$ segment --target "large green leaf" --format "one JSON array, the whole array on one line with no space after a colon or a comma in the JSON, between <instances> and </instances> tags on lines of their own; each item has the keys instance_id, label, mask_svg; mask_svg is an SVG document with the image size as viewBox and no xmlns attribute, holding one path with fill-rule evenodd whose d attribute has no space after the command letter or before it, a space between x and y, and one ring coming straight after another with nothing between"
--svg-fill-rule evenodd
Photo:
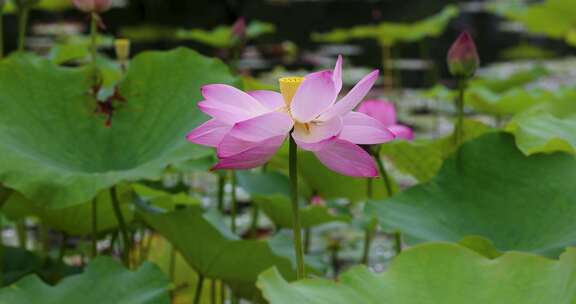
<instances>
[{"instance_id":1,"label":"large green leaf","mask_svg":"<svg viewBox=\"0 0 576 304\"><path fill-rule=\"evenodd\" d=\"M440 173L428 183L414 187L384 202L371 202L367 208L367 213L377 216L384 227L401 230L414 241L457 241L469 235L483 236L493 241L497 249L504 251L516 250L547 254L576 243L576 192L574 185L576 178L576 159L571 155L561 154L525 156L517 149L512 136L505 133L489 133L464 145L460 151L461 164L454 158L449 159L444 165Z\"/></svg>"},{"instance_id":2,"label":"large green leaf","mask_svg":"<svg viewBox=\"0 0 576 304\"><path fill-rule=\"evenodd\" d=\"M94 304L111 303L166 304L170 303L168 291L169 283L163 273L154 264L146 263L135 272L128 271L117 262L108 257L100 257L89 264L84 273L66 278L54 287L47 285L35 276L29 276L8 287L0 290L0 303L13 304L24 304L37 303L52 304L75 303Z\"/></svg>"},{"instance_id":3,"label":"large green leaf","mask_svg":"<svg viewBox=\"0 0 576 304\"><path fill-rule=\"evenodd\" d=\"M536 153L549 153L558 151L562 151L574 154L576 153L576 104L574 101L576 97L576 91L572 91L571 97L546 103L528 110L513 117L506 129L515 135L517 145L522 152L528 155Z\"/></svg>"},{"instance_id":4,"label":"large green leaf","mask_svg":"<svg viewBox=\"0 0 576 304\"><path fill-rule=\"evenodd\" d=\"M159 178L167 166L207 155L208 151L185 141L185 134L204 119L194 103L201 100L200 86L209 83L230 83L234 81L226 66L216 60L206 58L190 50L178 49L170 52L147 52L136 57L132 62L125 78L120 85L121 94L128 100L114 114L111 128L105 127L104 117L94 113L96 102L87 92L90 86L89 69L67 68L59 67L45 60L29 56L13 56L0 63L0 156L0 180L6 187L15 189L31 200L44 203L52 207L64 207L89 201L99 192L121 181Z\"/></svg>"},{"instance_id":5,"label":"large green leaf","mask_svg":"<svg viewBox=\"0 0 576 304\"><path fill-rule=\"evenodd\" d=\"M142 214L145 221L173 244L195 271L210 279L219 279L230 285L239 295L251 299L257 296L254 284L259 273L275 265L287 278L295 278L291 259L277 254L268 241L250 240L240 240L221 224L219 218L213 213L203 214L201 209L196 207L188 208L164 214Z\"/></svg>"},{"instance_id":6,"label":"large green leaf","mask_svg":"<svg viewBox=\"0 0 576 304\"><path fill-rule=\"evenodd\" d=\"M236 172L238 180L238 185L250 193L252 199L260 208L274 223L277 227L284 228L291 228L293 223L292 208L290 197L290 182L288 177L278 172L273 171L264 173L259 173L247 171ZM301 220L302 227L306 228L315 226L334 221L350 221L349 217L332 214L326 206L310 205L301 204L299 211Z\"/></svg>"},{"instance_id":7,"label":"large green leaf","mask_svg":"<svg viewBox=\"0 0 576 304\"><path fill-rule=\"evenodd\" d=\"M347 29L336 29L327 33L312 33L312 39L322 42L334 42L338 43L356 39L376 39L381 45L392 46L399 42L415 42L428 37L437 37L443 33L449 22L459 14L459 10L454 6L448 5L440 12L423 20L412 23L398 23L384 22L377 25L363 25L357 26Z\"/></svg>"},{"instance_id":8,"label":"large green leaf","mask_svg":"<svg viewBox=\"0 0 576 304\"><path fill-rule=\"evenodd\" d=\"M43 204L30 201L18 193L14 193L2 208L2 214L6 215L10 220L21 220L27 217L37 217L44 225L72 236L80 236L87 235L92 233L92 204L88 203L57 209L48 208ZM96 206L97 214L96 218L98 231L103 232L116 228L118 224L113 210L112 203L109 191L102 191L96 198ZM131 222L134 216L134 213L130 206L133 199L131 191L128 187L120 187L118 193L118 198L121 204L121 210L127 222Z\"/></svg>"},{"instance_id":9,"label":"large green leaf","mask_svg":"<svg viewBox=\"0 0 576 304\"><path fill-rule=\"evenodd\" d=\"M395 167L401 171L412 176L422 182L428 181L435 176L445 159L449 157L456 149L455 142L453 135L449 135L438 139L427 139L411 141L395 141L381 145L381 153L392 161ZM464 141L473 139L485 133L490 131L490 128L479 122L470 120L466 120L464 126Z\"/></svg>"},{"instance_id":10,"label":"large green leaf","mask_svg":"<svg viewBox=\"0 0 576 304\"><path fill-rule=\"evenodd\" d=\"M360 303L365 304L510 304L572 304L576 299L576 249L571 248L557 260L551 260L541 257L523 253L508 253L495 259L489 259L473 251L454 244L428 244L409 249L396 258L386 272L378 274L372 272L363 266L356 266L341 276L338 282L321 279L312 279L290 283L286 282L276 270L268 270L259 277L258 285L271 304L323 304L327 303L338 304Z\"/></svg>"}]
</instances>

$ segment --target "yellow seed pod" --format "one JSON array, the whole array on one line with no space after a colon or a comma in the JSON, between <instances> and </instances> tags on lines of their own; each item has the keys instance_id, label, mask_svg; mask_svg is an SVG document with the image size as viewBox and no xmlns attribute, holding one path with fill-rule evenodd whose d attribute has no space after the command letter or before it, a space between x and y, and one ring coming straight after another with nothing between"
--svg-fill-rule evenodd
<instances>
[{"instance_id":1,"label":"yellow seed pod","mask_svg":"<svg viewBox=\"0 0 576 304\"><path fill-rule=\"evenodd\" d=\"M280 79L279 78L280 89L281 93L284 98L285 103L289 106L296 92L301 84L304 80L304 77L285 77Z\"/></svg>"},{"instance_id":2,"label":"yellow seed pod","mask_svg":"<svg viewBox=\"0 0 576 304\"><path fill-rule=\"evenodd\" d=\"M127 62L130 56L130 40L128 39L116 39L114 44L117 58L121 63L123 63Z\"/></svg>"}]
</instances>

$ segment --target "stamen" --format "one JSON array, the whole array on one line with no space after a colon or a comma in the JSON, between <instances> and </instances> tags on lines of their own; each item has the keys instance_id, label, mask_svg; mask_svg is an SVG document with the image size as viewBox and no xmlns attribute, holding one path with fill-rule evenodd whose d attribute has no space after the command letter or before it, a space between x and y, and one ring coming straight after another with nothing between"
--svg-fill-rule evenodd
<instances>
[{"instance_id":1,"label":"stamen","mask_svg":"<svg viewBox=\"0 0 576 304\"><path fill-rule=\"evenodd\" d=\"M279 80L281 94L283 95L285 103L289 106L293 98L304 79L303 77L284 77Z\"/></svg>"}]
</instances>

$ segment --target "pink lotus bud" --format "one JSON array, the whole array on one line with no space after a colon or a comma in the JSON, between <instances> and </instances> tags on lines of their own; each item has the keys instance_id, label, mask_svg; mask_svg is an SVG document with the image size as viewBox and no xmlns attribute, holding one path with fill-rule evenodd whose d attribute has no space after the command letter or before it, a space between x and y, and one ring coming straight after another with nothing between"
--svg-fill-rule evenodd
<instances>
[{"instance_id":1,"label":"pink lotus bud","mask_svg":"<svg viewBox=\"0 0 576 304\"><path fill-rule=\"evenodd\" d=\"M246 22L244 17L241 17L233 24L232 29L232 35L236 38L241 39L245 38L246 34Z\"/></svg>"},{"instance_id":2,"label":"pink lotus bud","mask_svg":"<svg viewBox=\"0 0 576 304\"><path fill-rule=\"evenodd\" d=\"M98 13L98 14L106 11L110 9L112 2L112 0L73 0L74 5L80 10L87 13Z\"/></svg>"},{"instance_id":3,"label":"pink lotus bud","mask_svg":"<svg viewBox=\"0 0 576 304\"><path fill-rule=\"evenodd\" d=\"M314 196L313 196L311 200L311 204L314 206L326 206L326 203L322 197L316 195Z\"/></svg>"},{"instance_id":4,"label":"pink lotus bud","mask_svg":"<svg viewBox=\"0 0 576 304\"><path fill-rule=\"evenodd\" d=\"M454 76L468 78L474 75L480 64L480 62L475 43L471 36L467 32L463 32L453 44L449 50L447 60L450 73Z\"/></svg>"}]
</instances>

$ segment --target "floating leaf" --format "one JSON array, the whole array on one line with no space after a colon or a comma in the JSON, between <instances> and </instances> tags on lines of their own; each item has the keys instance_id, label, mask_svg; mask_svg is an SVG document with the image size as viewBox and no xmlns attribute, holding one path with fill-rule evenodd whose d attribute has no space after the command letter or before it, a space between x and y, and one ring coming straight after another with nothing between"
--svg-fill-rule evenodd
<instances>
[{"instance_id":1,"label":"floating leaf","mask_svg":"<svg viewBox=\"0 0 576 304\"><path fill-rule=\"evenodd\" d=\"M206 278L222 280L234 289L240 296L250 299L259 296L254 285L259 273L273 266L278 267L282 274L290 278L295 278L291 259L277 254L272 248L268 241L250 240L240 240L225 227L220 224L220 219L214 214L203 214L201 208L192 207L165 214L142 214L145 221L173 244L192 267Z\"/></svg>"},{"instance_id":2,"label":"floating leaf","mask_svg":"<svg viewBox=\"0 0 576 304\"><path fill-rule=\"evenodd\" d=\"M116 303L163 304L170 303L168 292L169 282L160 270L154 264L146 263L135 272L128 271L112 258L106 257L99 257L88 265L83 274L67 277L55 286L49 286L33 275L27 277L8 287L0 289L0 303L19 304L41 303L48 304L77 303L89 304Z\"/></svg>"},{"instance_id":3,"label":"floating leaf","mask_svg":"<svg viewBox=\"0 0 576 304\"><path fill-rule=\"evenodd\" d=\"M453 134L439 139L429 140L401 141L395 141L381 145L381 153L392 161L396 168L405 173L411 175L422 182L428 181L435 176L445 159L449 157L456 149ZM464 129L464 140L470 140L475 138L490 131L490 128L479 122L469 120L465 120Z\"/></svg>"},{"instance_id":4,"label":"floating leaf","mask_svg":"<svg viewBox=\"0 0 576 304\"><path fill-rule=\"evenodd\" d=\"M205 119L194 104L201 100L200 87L208 83L230 83L234 81L225 65L216 60L206 58L191 50L178 49L170 52L146 52L133 59L126 77L120 84L120 92L128 100L115 111L111 128L105 127L104 117L95 114L96 102L88 93L90 85L89 69L67 68L59 67L45 60L29 56L13 56L0 62L0 82L4 88L0 92L0 181L6 187L15 189L31 200L44 203L48 206L61 208L90 201L98 192L122 181L159 178L167 166L210 155L209 151L187 142L184 135Z\"/></svg>"},{"instance_id":5,"label":"floating leaf","mask_svg":"<svg viewBox=\"0 0 576 304\"><path fill-rule=\"evenodd\" d=\"M322 304L326 303L339 304L359 303L368 304L390 303L399 304L455 304L468 303L479 304L483 303L500 304L540 304L544 303L571 304L576 300L576 280L573 275L576 271L576 249L571 248L557 260L551 260L541 257L523 253L509 253L492 260L466 248L453 244L438 243L422 245L409 249L396 258L386 272L378 274L372 272L364 266L357 266L342 275L337 283L323 279L310 279L289 283L274 269L266 271L259 277L258 285L267 300L272 304Z\"/></svg>"},{"instance_id":6,"label":"floating leaf","mask_svg":"<svg viewBox=\"0 0 576 304\"><path fill-rule=\"evenodd\" d=\"M561 101L552 101L519 114L512 119L506 128L509 132L514 134L516 139L516 143L521 151L527 155L538 153L548 153L560 151L576 154L576 104L573 102L576 97L576 91L571 91L571 96L566 98Z\"/></svg>"},{"instance_id":7,"label":"floating leaf","mask_svg":"<svg viewBox=\"0 0 576 304\"><path fill-rule=\"evenodd\" d=\"M386 228L400 230L409 237L408 242L431 241L451 241L456 242L469 235L478 235L492 240L497 249L503 251L515 250L546 254L555 254L560 249L576 243L576 224L573 219L576 215L576 188L573 183L576 178L576 159L571 155L561 154L525 156L517 148L511 135L504 133L490 133L461 146L461 165L453 158L446 161L440 173L428 183L416 186L384 202L372 202L368 204L366 212L379 218L379 222Z\"/></svg>"}]
</instances>

